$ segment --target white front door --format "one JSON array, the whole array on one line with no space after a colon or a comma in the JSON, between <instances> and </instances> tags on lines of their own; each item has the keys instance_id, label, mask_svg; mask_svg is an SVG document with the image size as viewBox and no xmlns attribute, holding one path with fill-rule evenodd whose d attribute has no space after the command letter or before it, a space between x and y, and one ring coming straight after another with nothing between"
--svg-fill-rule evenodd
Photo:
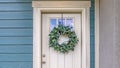
<instances>
[{"instance_id":1,"label":"white front door","mask_svg":"<svg viewBox=\"0 0 120 68\"><path fill-rule=\"evenodd\" d=\"M42 54L41 54L42 56L41 61L42 59L41 63L42 61L42 68L82 68L82 47L81 42L82 38L81 33L82 35L81 27L82 23L81 18L81 14L79 13L62 13L64 14L57 13L59 14L45 13L47 14L42 14L42 42L41 40L42 44L41 49ZM76 34L79 39L79 41L74 50L75 51L69 51L69 53L65 54L55 51L54 49L49 47L49 34L50 32L53 28L58 26L59 24L66 25L64 26L69 26L73 27L73 30L75 30Z\"/></svg>"}]
</instances>

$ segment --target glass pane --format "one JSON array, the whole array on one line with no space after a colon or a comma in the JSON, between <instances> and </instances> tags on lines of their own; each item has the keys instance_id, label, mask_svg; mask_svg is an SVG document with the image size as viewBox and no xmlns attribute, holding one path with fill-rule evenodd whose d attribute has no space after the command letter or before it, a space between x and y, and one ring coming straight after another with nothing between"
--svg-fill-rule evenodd
<instances>
[{"instance_id":1,"label":"glass pane","mask_svg":"<svg viewBox=\"0 0 120 68\"><path fill-rule=\"evenodd\" d=\"M73 28L73 23L74 25L73 20L72 18L60 19L62 18L56 19L58 18L54 19L56 18L52 19L50 19L50 31L55 27L57 27L59 25L68 26Z\"/></svg>"},{"instance_id":2,"label":"glass pane","mask_svg":"<svg viewBox=\"0 0 120 68\"><path fill-rule=\"evenodd\" d=\"M65 19L58 19L58 25L62 25L65 26Z\"/></svg>"},{"instance_id":3,"label":"glass pane","mask_svg":"<svg viewBox=\"0 0 120 68\"><path fill-rule=\"evenodd\" d=\"M66 26L69 26L73 28L73 19L71 18L67 18L66 21Z\"/></svg>"},{"instance_id":4,"label":"glass pane","mask_svg":"<svg viewBox=\"0 0 120 68\"><path fill-rule=\"evenodd\" d=\"M50 31L55 27L57 26L56 19L50 19Z\"/></svg>"}]
</instances>

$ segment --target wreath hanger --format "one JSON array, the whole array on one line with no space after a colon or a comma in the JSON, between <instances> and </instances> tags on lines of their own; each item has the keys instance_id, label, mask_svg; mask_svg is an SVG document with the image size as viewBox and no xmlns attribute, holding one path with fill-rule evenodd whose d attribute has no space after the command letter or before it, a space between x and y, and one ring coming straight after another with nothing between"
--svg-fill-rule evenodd
<instances>
[{"instance_id":1,"label":"wreath hanger","mask_svg":"<svg viewBox=\"0 0 120 68\"><path fill-rule=\"evenodd\" d=\"M63 19L64 21L63 12L61 13L61 22L60 23L58 22L58 25L64 25L62 23L64 23ZM61 23L61 24L60 24Z\"/></svg>"}]
</instances>

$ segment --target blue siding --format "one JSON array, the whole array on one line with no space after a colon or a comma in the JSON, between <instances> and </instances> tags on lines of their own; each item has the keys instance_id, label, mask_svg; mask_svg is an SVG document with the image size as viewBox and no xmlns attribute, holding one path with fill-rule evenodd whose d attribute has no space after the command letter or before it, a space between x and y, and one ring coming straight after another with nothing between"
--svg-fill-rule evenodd
<instances>
[{"instance_id":1,"label":"blue siding","mask_svg":"<svg viewBox=\"0 0 120 68\"><path fill-rule=\"evenodd\" d=\"M95 29L95 25L94 18L95 20L94 16L95 18L94 13L94 1L96 0L91 0L91 4L90 15L90 59L91 57L90 62L90 68L95 68L95 31L94 33Z\"/></svg>"},{"instance_id":2,"label":"blue siding","mask_svg":"<svg viewBox=\"0 0 120 68\"><path fill-rule=\"evenodd\" d=\"M33 26L32 19L32 6L31 4L32 0L0 0L0 68L32 68L32 50L33 46L32 45L32 39L33 39L32 35L33 31L32 26Z\"/></svg>"},{"instance_id":3,"label":"blue siding","mask_svg":"<svg viewBox=\"0 0 120 68\"><path fill-rule=\"evenodd\" d=\"M9 12L6 12L2 11L4 12L0 12L0 20L13 19L32 19L32 12L30 11L31 12L27 11L28 12L24 11L20 11L22 12L16 11L18 12L11 12L13 11Z\"/></svg>"},{"instance_id":4,"label":"blue siding","mask_svg":"<svg viewBox=\"0 0 120 68\"><path fill-rule=\"evenodd\" d=\"M24 3L28 2L26 3L30 2L31 4L32 0L0 0L1 3L7 3L5 2L9 3L20 2L18 3L23 2L21 3L26 2Z\"/></svg>"},{"instance_id":5,"label":"blue siding","mask_svg":"<svg viewBox=\"0 0 120 68\"><path fill-rule=\"evenodd\" d=\"M22 37L31 37L32 35L32 28L28 28L27 30L27 28L21 29L20 28L14 29L9 29L10 27L6 29L0 29L0 37L7 37L5 36L10 37L10 36L15 37L19 37L17 36Z\"/></svg>"},{"instance_id":6,"label":"blue siding","mask_svg":"<svg viewBox=\"0 0 120 68\"><path fill-rule=\"evenodd\" d=\"M6 45L1 45L0 48L0 54L9 54L7 53L12 54L32 54L32 45L15 45L17 46L13 45L8 45L10 46Z\"/></svg>"},{"instance_id":7,"label":"blue siding","mask_svg":"<svg viewBox=\"0 0 120 68\"><path fill-rule=\"evenodd\" d=\"M1 3L0 6L0 11L31 11L32 10L31 5L31 3Z\"/></svg>"},{"instance_id":8,"label":"blue siding","mask_svg":"<svg viewBox=\"0 0 120 68\"><path fill-rule=\"evenodd\" d=\"M0 68L32 68L32 65L31 67L32 63L33 62L0 62Z\"/></svg>"},{"instance_id":9,"label":"blue siding","mask_svg":"<svg viewBox=\"0 0 120 68\"><path fill-rule=\"evenodd\" d=\"M9 62L19 62L17 61L21 62L19 61L24 62L29 62L27 61L31 62L30 61L32 62L31 58L32 60L32 54L0 54L0 62L6 62L4 61Z\"/></svg>"},{"instance_id":10,"label":"blue siding","mask_svg":"<svg viewBox=\"0 0 120 68\"><path fill-rule=\"evenodd\" d=\"M11 28L15 27L18 28L22 28L24 27L27 28L25 27L30 28L33 26L32 21L33 20L17 20L13 19L15 20L0 20L0 28L6 28L11 27Z\"/></svg>"},{"instance_id":11,"label":"blue siding","mask_svg":"<svg viewBox=\"0 0 120 68\"><path fill-rule=\"evenodd\" d=\"M1 37L0 40L0 44L32 44L32 37Z\"/></svg>"}]
</instances>

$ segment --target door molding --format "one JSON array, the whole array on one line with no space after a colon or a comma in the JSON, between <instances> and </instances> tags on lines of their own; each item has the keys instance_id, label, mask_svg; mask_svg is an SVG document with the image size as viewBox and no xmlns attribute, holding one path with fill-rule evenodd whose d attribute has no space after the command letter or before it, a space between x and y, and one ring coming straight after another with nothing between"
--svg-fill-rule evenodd
<instances>
[{"instance_id":1,"label":"door molding","mask_svg":"<svg viewBox=\"0 0 120 68\"><path fill-rule=\"evenodd\" d=\"M90 7L91 3L90 5L90 1L33 1L32 4L33 7L42 8L83 8L81 7L85 8L86 6L86 8Z\"/></svg>"},{"instance_id":2,"label":"door molding","mask_svg":"<svg viewBox=\"0 0 120 68\"><path fill-rule=\"evenodd\" d=\"M33 1L33 68L42 68L41 61L41 38L42 40L41 35L41 28L42 24L41 26L42 21L41 23L42 13L45 12L78 12L82 14L82 36L83 38L82 43L82 47L83 51L82 49L83 53L82 51L82 57L84 57L84 59L82 59L82 68L90 68L90 17L89 19L90 15L90 1L51 1L53 2L49 1L46 4L46 1ZM52 4L55 3L54 5L50 7L50 4ZM36 3L38 4L36 7ZM64 3L64 5L62 4L60 3ZM59 6L56 5L58 4ZM73 7L70 6L72 5Z\"/></svg>"},{"instance_id":3,"label":"door molding","mask_svg":"<svg viewBox=\"0 0 120 68\"><path fill-rule=\"evenodd\" d=\"M99 2L100 4L99 0L95 0L95 68L99 68Z\"/></svg>"}]
</instances>

